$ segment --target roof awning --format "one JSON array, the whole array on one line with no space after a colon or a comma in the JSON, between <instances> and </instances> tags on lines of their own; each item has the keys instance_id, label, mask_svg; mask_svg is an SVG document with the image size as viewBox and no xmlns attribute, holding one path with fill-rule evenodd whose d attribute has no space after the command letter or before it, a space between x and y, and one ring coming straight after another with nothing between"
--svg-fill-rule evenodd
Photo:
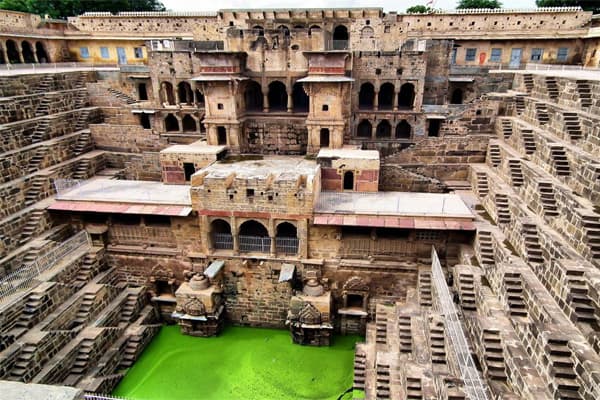
<instances>
[{"instance_id":1,"label":"roof awning","mask_svg":"<svg viewBox=\"0 0 600 400\"><path fill-rule=\"evenodd\" d=\"M297 82L303 83L318 82L322 83L333 82L331 83L340 82L353 82L355 79L344 76L328 75L319 75L321 76L313 75L308 76L297 80Z\"/></svg>"},{"instance_id":2,"label":"roof awning","mask_svg":"<svg viewBox=\"0 0 600 400\"><path fill-rule=\"evenodd\" d=\"M135 114L137 113L150 114L155 114L155 110L147 109L132 109L131 112Z\"/></svg>"},{"instance_id":3,"label":"roof awning","mask_svg":"<svg viewBox=\"0 0 600 400\"><path fill-rule=\"evenodd\" d=\"M221 81L226 81L239 80L237 81L245 80L249 79L249 78L237 75L232 75L224 74L222 75L202 75L192 78L191 81L195 81L199 82L206 81L210 82Z\"/></svg>"},{"instance_id":4,"label":"roof awning","mask_svg":"<svg viewBox=\"0 0 600 400\"><path fill-rule=\"evenodd\" d=\"M386 216L335 215L320 214L315 216L313 222L316 225L358 226L369 227L432 230L465 230L470 231L475 230L475 224L470 220L463 220L447 218L406 217Z\"/></svg>"},{"instance_id":5,"label":"roof awning","mask_svg":"<svg viewBox=\"0 0 600 400\"><path fill-rule=\"evenodd\" d=\"M426 114L426 119L431 119L444 120L448 118L444 115L428 114Z\"/></svg>"},{"instance_id":6,"label":"roof awning","mask_svg":"<svg viewBox=\"0 0 600 400\"><path fill-rule=\"evenodd\" d=\"M449 82L462 82L469 83L474 81L474 78L470 77L449 77Z\"/></svg>"},{"instance_id":7,"label":"roof awning","mask_svg":"<svg viewBox=\"0 0 600 400\"><path fill-rule=\"evenodd\" d=\"M291 264L288 264L284 263L281 268L278 282L280 283L289 281L293 279L293 277L295 270L295 265Z\"/></svg>"},{"instance_id":8,"label":"roof awning","mask_svg":"<svg viewBox=\"0 0 600 400\"><path fill-rule=\"evenodd\" d=\"M187 216L192 212L192 207L182 206L158 205L150 205L126 203L116 203L93 201L71 201L57 200L47 208L48 210L61 211L96 212L108 213L127 214L157 215L170 216Z\"/></svg>"},{"instance_id":9,"label":"roof awning","mask_svg":"<svg viewBox=\"0 0 600 400\"><path fill-rule=\"evenodd\" d=\"M214 261L208 266L204 272L204 275L210 279L212 279L220 272L224 265L224 261L222 260L217 260L215 261Z\"/></svg>"}]
</instances>

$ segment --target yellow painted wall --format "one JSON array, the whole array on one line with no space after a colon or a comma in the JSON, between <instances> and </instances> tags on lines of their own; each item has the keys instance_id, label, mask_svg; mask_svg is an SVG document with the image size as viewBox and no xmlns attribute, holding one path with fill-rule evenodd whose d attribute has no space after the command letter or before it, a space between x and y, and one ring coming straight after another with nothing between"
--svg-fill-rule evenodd
<instances>
[{"instance_id":1,"label":"yellow painted wall","mask_svg":"<svg viewBox=\"0 0 600 400\"><path fill-rule=\"evenodd\" d=\"M120 47L125 50L126 58L128 64L132 64L147 63L147 51L144 41L138 39L129 41L125 40L90 40L69 40L68 43L69 52L73 60L84 62L105 63L118 63L117 48ZM142 58L136 58L134 52L135 47L142 47ZM89 56L88 58L82 57L81 50L82 47L87 47ZM101 52L102 47L108 48L108 58L103 58Z\"/></svg>"}]
</instances>

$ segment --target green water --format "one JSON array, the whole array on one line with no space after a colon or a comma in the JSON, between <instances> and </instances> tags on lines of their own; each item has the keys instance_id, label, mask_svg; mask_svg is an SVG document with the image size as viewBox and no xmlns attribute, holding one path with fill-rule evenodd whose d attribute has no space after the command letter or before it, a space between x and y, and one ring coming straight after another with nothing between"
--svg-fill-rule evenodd
<instances>
[{"instance_id":1,"label":"green water","mask_svg":"<svg viewBox=\"0 0 600 400\"><path fill-rule=\"evenodd\" d=\"M229 327L217 338L198 338L180 334L178 326L163 327L112 394L136 400L181 399L242 399L246 400L263 399L336 399L345 391L352 386L354 349L355 343L363 339L358 336L336 336L332 347L310 347L292 344L289 331L272 329ZM343 398L353 397L350 393Z\"/></svg>"}]
</instances>

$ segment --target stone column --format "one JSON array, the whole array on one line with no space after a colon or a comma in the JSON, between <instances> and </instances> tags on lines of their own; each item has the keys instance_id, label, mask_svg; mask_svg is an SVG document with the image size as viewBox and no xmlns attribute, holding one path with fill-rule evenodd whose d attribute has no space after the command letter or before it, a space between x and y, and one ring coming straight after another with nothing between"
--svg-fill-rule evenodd
<instances>
[{"instance_id":1,"label":"stone column","mask_svg":"<svg viewBox=\"0 0 600 400\"><path fill-rule=\"evenodd\" d=\"M205 249L210 253L214 252L214 247L212 241L209 220L208 222L208 217L206 215L202 215L199 219L200 219L201 233L201 237L203 237L205 245Z\"/></svg>"},{"instance_id":2,"label":"stone column","mask_svg":"<svg viewBox=\"0 0 600 400\"><path fill-rule=\"evenodd\" d=\"M6 47L6 43L3 43L2 51L4 56L5 62L6 64L10 64Z\"/></svg>"},{"instance_id":3,"label":"stone column","mask_svg":"<svg viewBox=\"0 0 600 400\"><path fill-rule=\"evenodd\" d=\"M35 46L31 46L34 48L32 49L34 61L35 63L39 63L38 57L37 55L37 51L35 50Z\"/></svg>"},{"instance_id":4,"label":"stone column","mask_svg":"<svg viewBox=\"0 0 600 400\"><path fill-rule=\"evenodd\" d=\"M374 139L376 138L377 124L373 124L372 127L372 134L371 139L375 140Z\"/></svg>"},{"instance_id":5,"label":"stone column","mask_svg":"<svg viewBox=\"0 0 600 400\"><path fill-rule=\"evenodd\" d=\"M179 94L178 86L177 85L173 85L173 88L175 100L176 105L180 105L181 104L181 100Z\"/></svg>"},{"instance_id":6,"label":"stone column","mask_svg":"<svg viewBox=\"0 0 600 400\"><path fill-rule=\"evenodd\" d=\"M293 99L291 93L288 93L287 100L287 112L290 113L293 111Z\"/></svg>"},{"instance_id":7,"label":"stone column","mask_svg":"<svg viewBox=\"0 0 600 400\"><path fill-rule=\"evenodd\" d=\"M265 94L263 90L263 112L269 112L269 105L268 94Z\"/></svg>"},{"instance_id":8,"label":"stone column","mask_svg":"<svg viewBox=\"0 0 600 400\"><path fill-rule=\"evenodd\" d=\"M378 101L378 97L379 91L375 91L373 103L373 108L376 112L378 109L379 105Z\"/></svg>"},{"instance_id":9,"label":"stone column","mask_svg":"<svg viewBox=\"0 0 600 400\"><path fill-rule=\"evenodd\" d=\"M236 216L231 216L230 221L231 231L233 239L233 250L234 254L238 255L239 253L239 242L237 225Z\"/></svg>"},{"instance_id":10,"label":"stone column","mask_svg":"<svg viewBox=\"0 0 600 400\"><path fill-rule=\"evenodd\" d=\"M394 91L393 104L393 111L398 111L398 97L399 93L400 92Z\"/></svg>"},{"instance_id":11,"label":"stone column","mask_svg":"<svg viewBox=\"0 0 600 400\"><path fill-rule=\"evenodd\" d=\"M22 49L18 44L16 45L17 49L19 58L20 62L20 63L24 63L24 58L22 53Z\"/></svg>"},{"instance_id":12,"label":"stone column","mask_svg":"<svg viewBox=\"0 0 600 400\"><path fill-rule=\"evenodd\" d=\"M297 232L299 243L298 256L302 258L308 258L308 225L307 220L302 219L297 222Z\"/></svg>"},{"instance_id":13,"label":"stone column","mask_svg":"<svg viewBox=\"0 0 600 400\"><path fill-rule=\"evenodd\" d=\"M275 236L270 236L270 253L271 257L275 257L276 255L276 240Z\"/></svg>"}]
</instances>

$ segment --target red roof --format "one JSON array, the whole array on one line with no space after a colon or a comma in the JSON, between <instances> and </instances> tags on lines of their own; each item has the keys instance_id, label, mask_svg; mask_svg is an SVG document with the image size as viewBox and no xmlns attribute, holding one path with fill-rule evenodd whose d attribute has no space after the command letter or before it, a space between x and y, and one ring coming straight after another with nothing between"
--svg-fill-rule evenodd
<instances>
[{"instance_id":1,"label":"red roof","mask_svg":"<svg viewBox=\"0 0 600 400\"><path fill-rule=\"evenodd\" d=\"M156 205L151 205L124 203L117 203L86 201L70 201L56 200L53 204L48 207L49 210L66 211L95 212L126 214L162 215L167 216L187 216L192 212L192 207L182 206Z\"/></svg>"},{"instance_id":2,"label":"red roof","mask_svg":"<svg viewBox=\"0 0 600 400\"><path fill-rule=\"evenodd\" d=\"M436 230L467 230L471 231L476 229L473 221L466 219L449 218L413 217L378 216L334 215L320 214L314 216L313 223L316 225L331 225L354 226L382 227L393 228L413 229Z\"/></svg>"}]
</instances>

